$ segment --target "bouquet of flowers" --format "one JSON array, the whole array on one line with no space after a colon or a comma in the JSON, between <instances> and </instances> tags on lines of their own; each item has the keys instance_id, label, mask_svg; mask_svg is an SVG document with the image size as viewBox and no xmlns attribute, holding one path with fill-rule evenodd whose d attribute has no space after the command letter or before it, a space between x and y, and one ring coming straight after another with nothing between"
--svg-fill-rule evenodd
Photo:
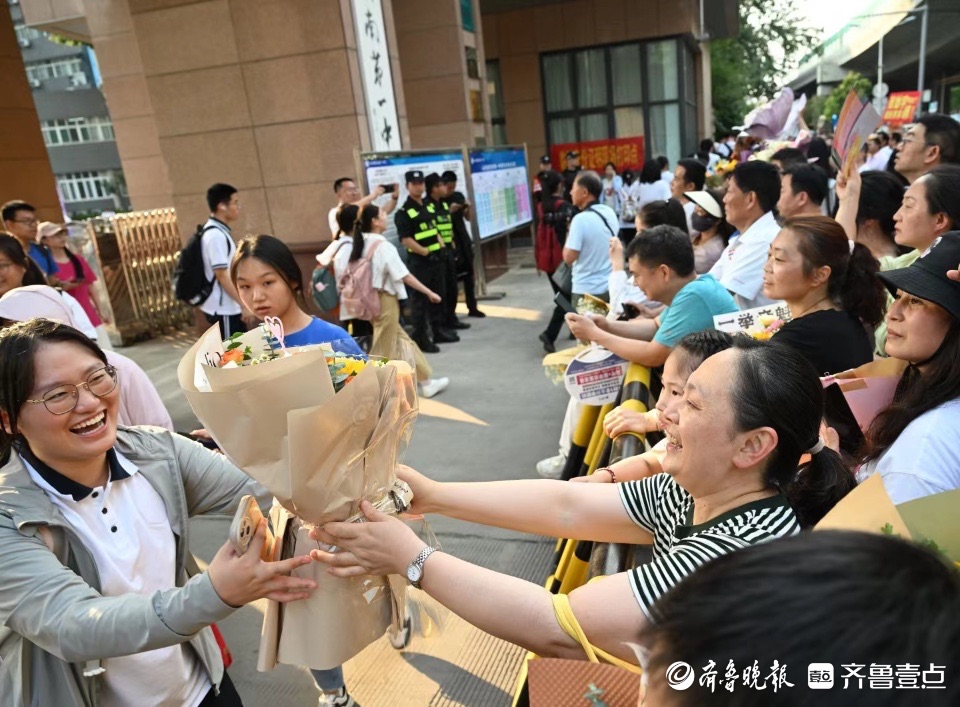
<instances>
[{"instance_id":1,"label":"bouquet of flowers","mask_svg":"<svg viewBox=\"0 0 960 707\"><path fill-rule=\"evenodd\" d=\"M287 348L277 327L262 327L224 342L214 326L185 354L178 367L179 383L198 418L227 456L274 495L278 506L271 515L283 555L305 554L318 545L307 536L311 525L346 519L356 513L363 498L375 502L388 494L395 481L395 469L408 442L418 411L415 379L410 365L402 361L372 361L336 352L334 344ZM383 634L393 620L396 629L405 610L405 583L383 577L335 578L319 565L309 565L296 571L319 583L311 598L282 607L271 601L266 614L261 641L259 669L271 669L278 662L324 669L340 665Z\"/></svg>"},{"instance_id":2,"label":"bouquet of flowers","mask_svg":"<svg viewBox=\"0 0 960 707\"><path fill-rule=\"evenodd\" d=\"M763 341L769 340L781 328L785 325L785 321L776 317L765 315L758 317L759 328L755 328L747 332L752 338Z\"/></svg>"}]
</instances>

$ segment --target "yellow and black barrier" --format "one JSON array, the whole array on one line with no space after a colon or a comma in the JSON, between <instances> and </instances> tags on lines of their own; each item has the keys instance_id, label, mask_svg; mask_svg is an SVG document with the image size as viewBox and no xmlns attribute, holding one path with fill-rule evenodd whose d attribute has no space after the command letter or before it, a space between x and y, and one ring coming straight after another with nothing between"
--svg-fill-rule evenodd
<instances>
[{"instance_id":1,"label":"yellow and black barrier","mask_svg":"<svg viewBox=\"0 0 960 707\"><path fill-rule=\"evenodd\" d=\"M603 418L618 404L636 412L645 412L655 405L654 389L658 381L648 367L630 363L617 401L601 407L585 405L573 432L571 444L562 478L568 480L576 476L589 475L598 468L643 452L645 436L630 432L621 434L612 440L604 433ZM545 583L545 587L553 593L568 594L594 577L622 572L632 565L633 546L566 539L558 539L554 561L554 570ZM513 707L528 707L527 662L537 656L531 652L526 657L522 665L512 703Z\"/></svg>"}]
</instances>

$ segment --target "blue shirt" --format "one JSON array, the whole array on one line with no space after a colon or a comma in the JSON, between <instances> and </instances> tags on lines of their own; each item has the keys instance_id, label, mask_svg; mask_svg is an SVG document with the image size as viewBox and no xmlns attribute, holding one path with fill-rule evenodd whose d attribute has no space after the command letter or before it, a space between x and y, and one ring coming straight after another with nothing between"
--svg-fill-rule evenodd
<instances>
[{"instance_id":1,"label":"blue shirt","mask_svg":"<svg viewBox=\"0 0 960 707\"><path fill-rule=\"evenodd\" d=\"M36 243L30 243L28 255L38 265L45 275L56 275L58 268L50 252Z\"/></svg>"},{"instance_id":2,"label":"blue shirt","mask_svg":"<svg viewBox=\"0 0 960 707\"><path fill-rule=\"evenodd\" d=\"M589 208L576 215L571 221L564 247L580 252L572 267L572 293L597 295L608 292L611 267L609 252L610 239L619 232L619 217L610 207L594 202Z\"/></svg>"},{"instance_id":3,"label":"blue shirt","mask_svg":"<svg viewBox=\"0 0 960 707\"><path fill-rule=\"evenodd\" d=\"M309 325L298 331L284 335L284 344L289 347L313 345L325 343L334 344L333 348L335 352L361 356L365 356L363 352L347 331L338 326L314 317Z\"/></svg>"},{"instance_id":4,"label":"blue shirt","mask_svg":"<svg viewBox=\"0 0 960 707\"><path fill-rule=\"evenodd\" d=\"M686 285L677 293L670 305L660 315L660 325L653 341L672 349L686 335L704 330L714 328L713 316L738 311L737 305L730 293L712 275L704 274Z\"/></svg>"}]
</instances>

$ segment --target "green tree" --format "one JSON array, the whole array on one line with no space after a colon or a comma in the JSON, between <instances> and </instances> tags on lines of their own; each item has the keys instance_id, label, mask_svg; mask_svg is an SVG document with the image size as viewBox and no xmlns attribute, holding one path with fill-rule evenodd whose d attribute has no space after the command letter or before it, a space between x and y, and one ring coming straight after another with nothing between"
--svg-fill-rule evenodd
<instances>
[{"instance_id":1,"label":"green tree","mask_svg":"<svg viewBox=\"0 0 960 707\"><path fill-rule=\"evenodd\" d=\"M717 133L728 130L741 122L753 105L765 98L772 98L780 87L783 79L788 72L798 65L800 57L819 42L820 33L806 24L797 9L798 4L792 0L739 0L740 30L738 37L711 41L710 46L711 52L713 107Z\"/></svg>"},{"instance_id":2,"label":"green tree","mask_svg":"<svg viewBox=\"0 0 960 707\"><path fill-rule=\"evenodd\" d=\"M829 118L839 114L850 91L854 91L863 99L870 99L873 85L869 79L856 72L849 72L840 83L833 89L824 102L821 114Z\"/></svg>"}]
</instances>

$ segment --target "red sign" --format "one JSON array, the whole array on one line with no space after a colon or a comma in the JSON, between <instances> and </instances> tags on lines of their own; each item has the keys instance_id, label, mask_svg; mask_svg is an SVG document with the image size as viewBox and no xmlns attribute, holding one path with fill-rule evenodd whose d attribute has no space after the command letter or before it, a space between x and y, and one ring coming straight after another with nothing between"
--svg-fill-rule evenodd
<instances>
[{"instance_id":1,"label":"red sign","mask_svg":"<svg viewBox=\"0 0 960 707\"><path fill-rule=\"evenodd\" d=\"M898 127L913 121L915 115L920 102L921 94L917 91L908 91L906 92L895 92L890 94L886 108L882 118L883 123L891 127Z\"/></svg>"},{"instance_id":2,"label":"red sign","mask_svg":"<svg viewBox=\"0 0 960 707\"><path fill-rule=\"evenodd\" d=\"M644 137L632 137L605 140L560 144L551 147L551 157L554 170L562 171L566 166L566 155L570 150L579 152L581 169L594 170L602 174L606 163L612 162L619 173L628 168L638 172L642 167L644 160Z\"/></svg>"}]
</instances>

